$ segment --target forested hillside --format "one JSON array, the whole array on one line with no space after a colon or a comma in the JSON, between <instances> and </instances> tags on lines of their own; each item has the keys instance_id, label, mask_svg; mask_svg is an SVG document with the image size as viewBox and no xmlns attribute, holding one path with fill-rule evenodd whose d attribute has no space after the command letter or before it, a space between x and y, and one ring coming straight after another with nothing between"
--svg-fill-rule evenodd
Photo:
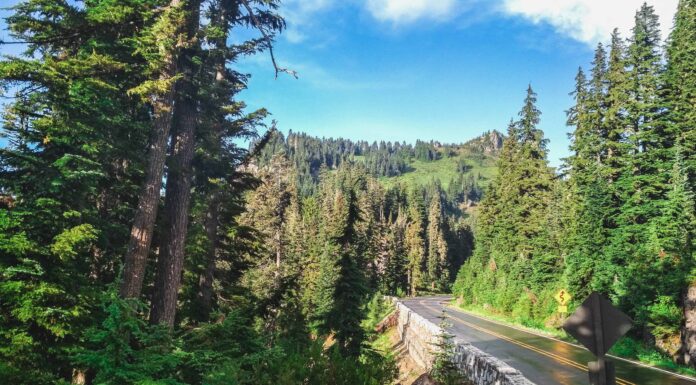
<instances>
[{"instance_id":1,"label":"forested hillside","mask_svg":"<svg viewBox=\"0 0 696 385\"><path fill-rule=\"evenodd\" d=\"M518 118L511 122L498 164L500 172L486 191L475 226L475 252L459 271L454 291L463 304L477 306L513 317L529 325L558 325L561 319L552 296L560 287L569 289L577 306L591 291L602 292L634 319L633 336L654 346L676 361L692 365L696 362L696 267L693 242L696 228L694 205L696 154L696 118L694 104L696 97L696 1L680 1L675 27L671 33L664 52L657 18L652 7L645 5L635 14L635 24L629 37L623 39L616 30L608 47L598 45L590 71L579 70L576 77L575 104L568 111L568 124L572 129L571 153L559 174L548 167L546 141L537 126L542 115L536 106L536 95L530 87Z\"/></svg>"},{"instance_id":2,"label":"forested hillside","mask_svg":"<svg viewBox=\"0 0 696 385\"><path fill-rule=\"evenodd\" d=\"M359 170L342 169L316 185L323 195L300 202L290 187L275 195L285 182L250 172L248 167L272 136L258 136L268 112L248 110L237 94L247 85L247 76L234 70L240 55L270 54L274 36L285 28L276 1L158 0L76 2L25 0L12 9L7 21L12 39L26 51L20 56L4 56L0 62L3 96L7 97L2 134L8 141L0 153L0 382L11 384L267 384L388 383L394 375L393 362L367 347L369 326L363 327L368 301L380 286L392 292L405 291L403 253L394 256L377 254L401 240L406 211L379 211L379 196L365 193L373 185ZM434 209L434 238L444 238L446 217ZM435 269L454 270L446 250L440 248ZM377 263L397 264L400 272L394 278L384 277ZM293 72L278 66L272 55L267 63L281 75ZM247 140L258 142L251 151L237 145ZM425 213L418 211L423 221L418 236L426 233ZM384 237L383 244L371 237L372 231ZM438 192L428 198L439 205Z\"/></svg>"},{"instance_id":3,"label":"forested hillside","mask_svg":"<svg viewBox=\"0 0 696 385\"><path fill-rule=\"evenodd\" d=\"M0 378L14 384L209 384L386 383L395 375L392 361L368 348L370 329L362 323L368 316L370 299L383 293L401 295L448 290L461 264L472 253L472 235L465 210L476 203L491 175L501 136L494 132L463 145L350 142L292 134L285 138L275 129L263 130L267 110L249 111L237 95L247 85L247 76L233 70L238 56L271 52L273 37L285 27L274 1L92 1L78 4L28 0L13 9L8 21L12 37L26 46L26 54L0 60L0 76L9 101L3 114L3 136L9 143L0 152ZM447 171L406 183L398 179L418 172L423 164ZM228 36L241 29L257 31L259 37L229 45ZM279 74L290 72L269 61Z\"/></svg>"},{"instance_id":4,"label":"forested hillside","mask_svg":"<svg viewBox=\"0 0 696 385\"><path fill-rule=\"evenodd\" d=\"M290 131L286 138L281 132L274 133L260 154L255 165L263 167L268 165L275 155L281 154L288 159L296 173L298 187L302 195L310 194L315 191L322 171L331 171L345 165L362 167L368 175L378 179L386 188L398 185L413 187L437 184L445 190L452 207L472 205L480 200L484 188L496 172L496 162L504 137L497 131L487 132L462 144L444 144L432 141L428 142L418 140L414 145L403 142L382 142L353 141L346 139L320 138Z\"/></svg>"},{"instance_id":5,"label":"forested hillside","mask_svg":"<svg viewBox=\"0 0 696 385\"><path fill-rule=\"evenodd\" d=\"M551 295L560 288L569 288L577 305L591 290L603 293L635 320L632 336L686 365L696 366L696 263L693 240L696 233L696 0L680 0L675 27L663 43L654 10L645 4L636 14L631 36L612 34L610 46L598 45L590 70L579 69L568 118L572 151L559 170L550 167L537 96L531 85L505 135L493 130L465 143L367 141L325 138L268 127L269 110L248 108L241 97L251 75L240 72L240 57L260 57L277 76L298 76L272 53L277 35L286 29L279 0L19 0L7 17L8 41L22 53L0 57L0 88L3 101L0 158L0 382L19 385L388 384L397 376L393 357L372 348L374 324L389 310L382 300L384 294L404 296L452 292L463 305L482 308L529 324L556 327L562 321Z\"/></svg>"},{"instance_id":6,"label":"forested hillside","mask_svg":"<svg viewBox=\"0 0 696 385\"><path fill-rule=\"evenodd\" d=\"M337 261L326 260L325 246L330 239L322 231L329 227L331 221L351 221L352 215L359 217L358 237L363 248L357 252L363 277L371 290L394 295L416 294L423 291L446 292L459 268L471 253L473 237L467 209L477 204L482 195L482 185L488 180L481 170L490 176L502 139L502 134L493 131L459 146L420 141L413 145L402 143L371 143L341 139L322 139L291 132L286 136L274 130L268 137L268 142L248 166L248 170L260 179L261 186L248 194L247 213L242 215L242 224L259 229L272 241L268 248L272 257L267 260L278 269L288 269L288 281L302 282L300 290L304 305L309 309L319 306L312 297L321 283L329 282L329 288L333 287L332 273L324 268L335 265ZM399 179L417 171L418 163L427 163L441 172L431 174L428 178L404 180ZM356 199L356 213L337 211L331 205L337 194L342 199ZM442 175L451 176L443 187ZM256 275L251 281L259 283L264 280ZM276 273L270 266L266 271ZM312 268L303 271L299 266ZM296 266L294 276L290 271Z\"/></svg>"}]
</instances>

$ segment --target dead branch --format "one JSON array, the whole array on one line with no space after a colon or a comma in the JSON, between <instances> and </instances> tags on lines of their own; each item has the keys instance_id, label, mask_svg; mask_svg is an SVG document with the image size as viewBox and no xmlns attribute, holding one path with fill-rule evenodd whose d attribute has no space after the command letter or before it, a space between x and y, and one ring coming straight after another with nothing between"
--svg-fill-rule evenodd
<instances>
[{"instance_id":1,"label":"dead branch","mask_svg":"<svg viewBox=\"0 0 696 385\"><path fill-rule=\"evenodd\" d=\"M268 35L253 11L247 0L241 0L249 15L254 25L261 33L266 41L266 44L269 50L270 55L272 63L274 67L275 73L275 77L277 78L280 72L286 73L292 76L296 79L298 79L298 74L296 71L286 68L278 66L274 54L272 44L273 43L271 37Z\"/></svg>"}]
</instances>

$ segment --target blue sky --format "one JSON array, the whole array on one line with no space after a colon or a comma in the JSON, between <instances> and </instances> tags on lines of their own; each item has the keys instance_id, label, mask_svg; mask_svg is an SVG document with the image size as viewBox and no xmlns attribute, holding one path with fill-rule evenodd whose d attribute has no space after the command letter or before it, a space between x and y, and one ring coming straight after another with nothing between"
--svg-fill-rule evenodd
<instances>
[{"instance_id":1,"label":"blue sky","mask_svg":"<svg viewBox=\"0 0 696 385\"><path fill-rule=\"evenodd\" d=\"M252 74L248 89L240 95L250 108L267 107L281 130L303 131L320 136L346 137L352 139L413 141L417 139L461 142L493 129L504 131L510 118L520 109L526 86L531 83L538 94L542 118L541 126L550 140L550 161L556 166L567 153L568 144L565 111L572 103L569 95L578 66L588 66L596 42L606 40L614 27L619 27L625 36L629 33L633 15L643 0L285 0L281 11L288 21L288 29L278 39L275 50L279 64L297 71L300 79L282 75L276 80L268 55L260 55L240 61L235 69ZM664 30L669 30L677 0L653 0ZM4 54L8 46L0 46Z\"/></svg>"},{"instance_id":2,"label":"blue sky","mask_svg":"<svg viewBox=\"0 0 696 385\"><path fill-rule=\"evenodd\" d=\"M510 118L516 116L529 82L537 92L542 116L541 126L550 140L550 160L555 166L567 153L568 144L565 111L572 103L570 96L578 66L588 66L596 42L605 41L614 27L619 27L628 36L634 13L643 1L543 0L286 0L288 32L277 41L276 53L281 64L299 71L300 80L283 75L275 81L268 58L256 57L241 66L253 75L243 96L250 107L267 106L283 130L306 131L320 136L413 141L417 139L433 139L448 142L461 142L493 128L504 131ZM655 7L662 17L663 27L669 28L677 1L661 0Z\"/></svg>"}]
</instances>

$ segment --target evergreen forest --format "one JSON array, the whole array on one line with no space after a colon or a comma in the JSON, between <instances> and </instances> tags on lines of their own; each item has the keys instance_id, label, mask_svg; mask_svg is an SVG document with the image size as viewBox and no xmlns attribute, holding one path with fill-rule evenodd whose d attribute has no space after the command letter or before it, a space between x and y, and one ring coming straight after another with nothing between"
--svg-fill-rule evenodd
<instances>
[{"instance_id":1,"label":"evergreen forest","mask_svg":"<svg viewBox=\"0 0 696 385\"><path fill-rule=\"evenodd\" d=\"M696 367L696 0L680 0L673 28L664 42L654 9L646 4L636 12L631 35L611 34L609 45L598 45L590 68L578 68L567 117L571 153L557 169L548 164L548 142L538 125L543 117L532 85L519 91L519 114L505 127L485 127L477 138L464 135L460 143L444 143L424 138L415 142L325 138L283 129L267 109L250 109L239 94L249 86L249 75L236 67L241 58L258 57L279 76L299 76L274 55L275 40L286 28L280 0L21 0L5 19L13 40L0 42L0 48L20 44L23 53L0 58L0 92L3 99L0 157L0 383L23 385L74 384L142 385L323 384L391 384L398 374L395 358L373 347L375 325L387 314L383 297L451 294L460 306L481 309L535 327L558 328L562 321L552 296L562 287L573 293L572 309L594 290L603 294L635 321L630 337L681 365Z\"/></svg>"}]
</instances>

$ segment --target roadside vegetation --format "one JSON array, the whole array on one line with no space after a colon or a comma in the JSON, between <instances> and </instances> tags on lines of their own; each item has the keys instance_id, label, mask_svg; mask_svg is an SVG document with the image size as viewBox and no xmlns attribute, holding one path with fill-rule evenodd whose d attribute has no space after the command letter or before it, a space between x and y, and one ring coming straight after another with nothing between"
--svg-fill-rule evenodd
<instances>
[{"instance_id":1,"label":"roadside vegetation","mask_svg":"<svg viewBox=\"0 0 696 385\"><path fill-rule=\"evenodd\" d=\"M277 61L272 51L276 37L285 30L281 0L21 0L7 12L8 40L24 52L0 57L0 92L5 100L0 133L6 144L0 151L0 379L16 385L112 384L116 385L389 384L396 376L394 357L384 353L387 341L371 332L391 307L380 295L416 295L451 292L469 309L482 309L530 327L552 329L559 324L552 295L563 286L575 296L570 311L591 291L603 292L635 320L632 336L617 345L616 353L666 365L665 356L693 367L696 362L696 261L694 257L696 170L696 0L682 0L665 51L654 11L647 4L638 11L631 36L612 35L610 47L598 46L590 72L579 71L567 123L573 128L571 154L559 171L550 168L536 92L529 86L518 117L512 120L505 135L493 130L464 143L365 141L280 132L265 108L249 109L239 92L251 86L248 75L239 72L239 58L264 54L276 76L297 75Z\"/></svg>"},{"instance_id":2,"label":"roadside vegetation","mask_svg":"<svg viewBox=\"0 0 696 385\"><path fill-rule=\"evenodd\" d=\"M654 345L637 340L633 337L625 336L618 341L609 352L609 354L619 357L638 361L648 365L682 374L696 377L696 369L686 365L676 363L671 357L655 348ZM505 315L495 311L478 306L461 304L454 300L452 306L482 317L493 320L500 323L538 334L577 344L578 342L559 327L558 323L562 321L560 317L556 319L556 325L554 326L525 318L517 318Z\"/></svg>"},{"instance_id":3,"label":"roadside vegetation","mask_svg":"<svg viewBox=\"0 0 696 385\"><path fill-rule=\"evenodd\" d=\"M603 294L633 319L634 328L612 352L667 367L693 366L696 361L696 306L696 262L694 243L696 236L696 116L692 105L696 94L696 1L680 0L675 26L664 46L655 10L645 3L635 14L635 25L626 39L615 30L607 47L599 43L589 71L577 70L574 105L566 112L571 133L571 153L557 174L547 163L547 139L538 127L541 117L536 94L530 87L517 118L511 121L498 161L498 173L490 184L480 204L474 226L475 246L473 254L461 268L451 291L465 308L482 310L531 328L552 330L562 323L554 296L563 287L573 296L567 312L571 313L593 291ZM693 374L693 369L678 369Z\"/></svg>"}]
</instances>

